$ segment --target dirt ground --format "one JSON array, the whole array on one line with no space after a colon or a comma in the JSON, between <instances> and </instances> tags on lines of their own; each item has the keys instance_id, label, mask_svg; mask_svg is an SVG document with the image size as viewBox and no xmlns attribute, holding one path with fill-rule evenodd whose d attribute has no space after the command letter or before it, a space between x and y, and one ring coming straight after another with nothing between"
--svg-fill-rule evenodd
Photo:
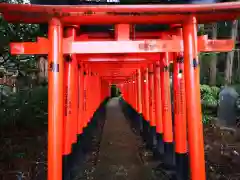
<instances>
[{"instance_id":1,"label":"dirt ground","mask_svg":"<svg viewBox=\"0 0 240 180\"><path fill-rule=\"evenodd\" d=\"M27 129L7 128L1 130L0 133L0 180L46 180L47 160L46 156L47 150L47 130L46 126L41 128L32 130Z\"/></svg>"},{"instance_id":2,"label":"dirt ground","mask_svg":"<svg viewBox=\"0 0 240 180\"><path fill-rule=\"evenodd\" d=\"M220 127L212 123L204 127L205 143L205 149L207 168L207 175L209 180L240 180L240 128L226 128Z\"/></svg>"},{"instance_id":3,"label":"dirt ground","mask_svg":"<svg viewBox=\"0 0 240 180\"><path fill-rule=\"evenodd\" d=\"M106 122L104 129L108 128L103 134L101 144L93 142L94 146L87 155L84 166L80 171L84 174L80 177L76 177L74 180L94 179L98 180L97 176L108 177L115 177L112 175L116 175L121 179L131 179L129 180L141 179L145 180L146 174L148 178L153 174L142 160L139 154L143 154L139 142L139 138L129 131L129 124L125 122L123 123L119 123L123 115L119 115L120 119L115 118L118 112L110 109L114 116L110 117L115 120ZM46 176L47 164L46 159L47 137L47 128L45 127L37 129L27 129L7 128L1 129L0 134L0 180L47 180ZM238 129L220 128L212 123L204 127L205 145L207 174L208 180L240 180L240 130ZM116 132L114 138L109 135L115 131ZM97 136L92 140L98 142L99 140ZM121 128L125 128L125 131L121 132ZM111 141L115 138L117 141Z\"/></svg>"}]
</instances>

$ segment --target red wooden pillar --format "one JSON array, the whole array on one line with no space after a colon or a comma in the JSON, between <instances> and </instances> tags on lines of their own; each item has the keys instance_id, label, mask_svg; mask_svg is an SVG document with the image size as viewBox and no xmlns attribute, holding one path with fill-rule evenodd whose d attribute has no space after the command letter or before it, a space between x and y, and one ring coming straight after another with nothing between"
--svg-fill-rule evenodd
<instances>
[{"instance_id":1,"label":"red wooden pillar","mask_svg":"<svg viewBox=\"0 0 240 180\"><path fill-rule=\"evenodd\" d=\"M87 88L88 86L87 93L87 99L88 115L88 119L87 124L88 126L91 120L92 112L93 105L92 98L94 96L92 87L93 79L91 69L89 68L88 83Z\"/></svg>"},{"instance_id":2,"label":"red wooden pillar","mask_svg":"<svg viewBox=\"0 0 240 180\"><path fill-rule=\"evenodd\" d=\"M94 81L93 86L94 96L92 100L93 102L93 110L92 117L93 115L94 114L96 110L98 105L99 105L98 92L98 78L94 72L93 77L93 83Z\"/></svg>"},{"instance_id":3,"label":"red wooden pillar","mask_svg":"<svg viewBox=\"0 0 240 180\"><path fill-rule=\"evenodd\" d=\"M94 113L95 106L97 101L96 92L96 86L94 86L98 83L97 82L94 75L92 71L91 72L91 82L89 94L90 98L90 105L91 109L90 114L90 119L91 121Z\"/></svg>"},{"instance_id":4,"label":"red wooden pillar","mask_svg":"<svg viewBox=\"0 0 240 180\"><path fill-rule=\"evenodd\" d=\"M64 95L65 100L64 119L65 136L64 147L64 155L68 155L70 153L69 151L69 147L67 146L70 146L70 151L71 149L71 144L76 142L77 140L76 133L77 135L77 117L78 89L78 84L75 82L78 82L78 72L77 67L78 69L78 63L76 57L76 55L72 54L65 56L65 64L64 62L65 70ZM66 31L66 35L67 37L71 37L74 39L76 36L76 27L68 27Z\"/></svg>"},{"instance_id":5,"label":"red wooden pillar","mask_svg":"<svg viewBox=\"0 0 240 180\"><path fill-rule=\"evenodd\" d=\"M98 83L98 81L96 76L93 72L93 84L92 82L93 87L92 85L93 91L93 95L95 96L92 96L93 107L92 108L92 116L91 114L92 118L94 113L95 113L96 107L98 103L98 98L97 93L98 87L97 89L98 85L97 87Z\"/></svg>"},{"instance_id":6,"label":"red wooden pillar","mask_svg":"<svg viewBox=\"0 0 240 180\"><path fill-rule=\"evenodd\" d=\"M128 79L128 91L129 95L128 99L128 103L132 106L132 98L133 94L132 93L132 80L130 79Z\"/></svg>"},{"instance_id":7,"label":"red wooden pillar","mask_svg":"<svg viewBox=\"0 0 240 180\"><path fill-rule=\"evenodd\" d=\"M126 90L126 94L125 92L126 98L126 102L129 103L129 84L127 79L125 83L126 89L125 87Z\"/></svg>"},{"instance_id":8,"label":"red wooden pillar","mask_svg":"<svg viewBox=\"0 0 240 180\"><path fill-rule=\"evenodd\" d=\"M130 38L130 25L128 24L116 24L115 27L115 40L120 41L129 40ZM131 84L129 83L133 83L127 80L126 83L124 83L125 88L124 99L126 102L132 106L132 104L131 99L132 101L131 92Z\"/></svg>"},{"instance_id":9,"label":"red wooden pillar","mask_svg":"<svg viewBox=\"0 0 240 180\"><path fill-rule=\"evenodd\" d=\"M101 89L102 99L105 100L109 95L108 84L105 80L101 80Z\"/></svg>"},{"instance_id":10,"label":"red wooden pillar","mask_svg":"<svg viewBox=\"0 0 240 180\"><path fill-rule=\"evenodd\" d=\"M100 99L100 79L98 75L99 74L94 73L96 74L94 74L96 82L95 83L95 98L96 102L95 103L94 112L97 110L101 102Z\"/></svg>"},{"instance_id":11,"label":"red wooden pillar","mask_svg":"<svg viewBox=\"0 0 240 180\"><path fill-rule=\"evenodd\" d=\"M86 91L86 122L85 126L87 127L88 126L91 119L91 110L92 106L91 97L92 93L91 95L92 90L91 87L92 82L91 71L88 66L87 71L88 71L87 76Z\"/></svg>"},{"instance_id":12,"label":"red wooden pillar","mask_svg":"<svg viewBox=\"0 0 240 180\"><path fill-rule=\"evenodd\" d=\"M143 104L142 95L143 97L142 88L142 83L143 85L142 76L141 70L139 67L136 72L136 86L137 102L137 110L139 114L139 127L140 135L144 134L143 133Z\"/></svg>"},{"instance_id":13,"label":"red wooden pillar","mask_svg":"<svg viewBox=\"0 0 240 180\"><path fill-rule=\"evenodd\" d=\"M63 149L63 154L64 156L68 156L71 152L72 148L71 149L72 137L72 129L71 129L73 124L72 123L71 112L72 110L71 105L72 107L71 100L72 90L73 90L71 86L71 79L68 77L70 73L71 75L70 77L72 78L71 69L71 64L67 58L65 58L64 65L64 110L64 115L63 130L64 134ZM72 57L68 57L69 60Z\"/></svg>"},{"instance_id":14,"label":"red wooden pillar","mask_svg":"<svg viewBox=\"0 0 240 180\"><path fill-rule=\"evenodd\" d=\"M102 102L102 98L101 95L102 97L101 92L101 87L102 89L101 85L102 87L101 82L101 78L99 74L97 74L98 76L98 94L99 100L99 104L100 106Z\"/></svg>"},{"instance_id":15,"label":"red wooden pillar","mask_svg":"<svg viewBox=\"0 0 240 180\"><path fill-rule=\"evenodd\" d=\"M144 97L145 91L144 87L146 82L144 78L144 69L141 69L141 75L140 73L141 79L141 89L142 95L141 93L142 99L142 116L145 117L145 98Z\"/></svg>"},{"instance_id":16,"label":"red wooden pillar","mask_svg":"<svg viewBox=\"0 0 240 180\"><path fill-rule=\"evenodd\" d=\"M156 132L157 146L157 150L160 154L164 154L163 135L163 128L162 117L163 119L162 112L162 106L161 89L161 79L160 75L161 71L160 65L160 61L157 61L154 67L154 85L155 103L155 109L156 127Z\"/></svg>"},{"instance_id":17,"label":"red wooden pillar","mask_svg":"<svg viewBox=\"0 0 240 180\"><path fill-rule=\"evenodd\" d=\"M90 103L90 96L89 98L90 92L89 94L90 90L90 83L91 81L89 68L87 66L86 69L87 72L86 77L86 82L85 89L86 87L85 91L86 90L85 94L86 92L86 112L85 127L89 126L88 125L89 119Z\"/></svg>"},{"instance_id":18,"label":"red wooden pillar","mask_svg":"<svg viewBox=\"0 0 240 180\"><path fill-rule=\"evenodd\" d=\"M120 89L122 98L125 99L125 87L124 82L121 82L120 85Z\"/></svg>"},{"instance_id":19,"label":"red wooden pillar","mask_svg":"<svg viewBox=\"0 0 240 180\"><path fill-rule=\"evenodd\" d=\"M134 78L135 84L135 108L138 113L138 87L137 76L137 72L136 72L134 77L135 79Z\"/></svg>"},{"instance_id":20,"label":"red wooden pillar","mask_svg":"<svg viewBox=\"0 0 240 180\"><path fill-rule=\"evenodd\" d=\"M93 113L94 113L96 109L96 105L97 106L99 101L98 100L98 79L95 73L93 73L93 90L94 96L92 100L93 102Z\"/></svg>"},{"instance_id":21,"label":"red wooden pillar","mask_svg":"<svg viewBox=\"0 0 240 180\"><path fill-rule=\"evenodd\" d=\"M145 68L143 74L144 72L144 79L143 88L144 96L143 94L144 102L144 107L145 111L143 112L145 112L144 116L145 118L148 122L148 124L150 120L149 113L149 80L148 75L149 77L148 72L149 72L148 68Z\"/></svg>"},{"instance_id":22,"label":"red wooden pillar","mask_svg":"<svg viewBox=\"0 0 240 180\"><path fill-rule=\"evenodd\" d=\"M125 84L125 88L126 94L125 92L126 97L126 101L129 102L129 98L128 100L129 96L129 92L128 89L129 89L128 85L128 81L126 81Z\"/></svg>"},{"instance_id":23,"label":"red wooden pillar","mask_svg":"<svg viewBox=\"0 0 240 180\"><path fill-rule=\"evenodd\" d=\"M84 70L83 65L81 62L79 65L78 72L79 70L78 74L79 78L78 80L79 80L78 86L79 84L79 94L78 99L79 97L78 104L79 102L78 115L78 126L77 124L78 129L78 133L79 135L83 133L83 127L84 113L83 108L84 102L83 98L84 100Z\"/></svg>"},{"instance_id":24,"label":"red wooden pillar","mask_svg":"<svg viewBox=\"0 0 240 180\"><path fill-rule=\"evenodd\" d=\"M148 78L149 82L148 86L149 90L149 113L150 127L149 131L150 129L150 142L149 142L151 147L154 148L156 147L156 127L155 110L155 102L154 85L154 66L155 65L151 64L149 66Z\"/></svg>"},{"instance_id":25,"label":"red wooden pillar","mask_svg":"<svg viewBox=\"0 0 240 180\"><path fill-rule=\"evenodd\" d=\"M136 78L136 85L137 91L136 89L137 99L137 110L139 114L142 114L142 90L141 86L142 86L141 69L139 69L141 68L137 69Z\"/></svg>"},{"instance_id":26,"label":"red wooden pillar","mask_svg":"<svg viewBox=\"0 0 240 180\"><path fill-rule=\"evenodd\" d=\"M104 86L102 78L100 76L100 96L101 102L103 102L105 98L104 95L104 89L103 91Z\"/></svg>"},{"instance_id":27,"label":"red wooden pillar","mask_svg":"<svg viewBox=\"0 0 240 180\"><path fill-rule=\"evenodd\" d=\"M92 92L93 94L92 85L93 81L92 80L92 75L90 67L89 70L88 78L87 89L87 108L88 112L87 125L88 125L91 120L92 112L92 102L93 104L92 99L92 94L93 96Z\"/></svg>"},{"instance_id":28,"label":"red wooden pillar","mask_svg":"<svg viewBox=\"0 0 240 180\"><path fill-rule=\"evenodd\" d=\"M104 80L101 78L101 100L104 101L106 97L105 86Z\"/></svg>"},{"instance_id":29,"label":"red wooden pillar","mask_svg":"<svg viewBox=\"0 0 240 180\"><path fill-rule=\"evenodd\" d=\"M99 79L97 74L95 73L93 73L93 86L94 96L92 100L93 102L93 110L92 117L93 115L96 111L100 103L99 98Z\"/></svg>"},{"instance_id":30,"label":"red wooden pillar","mask_svg":"<svg viewBox=\"0 0 240 180\"><path fill-rule=\"evenodd\" d=\"M129 82L130 86L130 90L131 96L130 94L131 101L131 105L133 109L134 107L134 86L132 76Z\"/></svg>"},{"instance_id":31,"label":"red wooden pillar","mask_svg":"<svg viewBox=\"0 0 240 180\"><path fill-rule=\"evenodd\" d=\"M152 63L149 67L149 79L148 77L149 81L149 110L150 126L151 126L155 128L156 128L155 113L155 101L154 86L154 70L153 65Z\"/></svg>"},{"instance_id":32,"label":"red wooden pillar","mask_svg":"<svg viewBox=\"0 0 240 180\"><path fill-rule=\"evenodd\" d=\"M110 83L108 82L106 82L106 96L109 97L110 97L111 93L110 92Z\"/></svg>"},{"instance_id":33,"label":"red wooden pillar","mask_svg":"<svg viewBox=\"0 0 240 180\"><path fill-rule=\"evenodd\" d=\"M87 127L88 115L88 109L87 104L88 106L87 102L88 98L87 95L88 95L87 91L88 87L87 88L88 82L88 68L87 70L86 66L84 66L84 82L83 86L84 90L84 100L83 98L84 104L84 117L83 124L83 128L86 128Z\"/></svg>"},{"instance_id":34,"label":"red wooden pillar","mask_svg":"<svg viewBox=\"0 0 240 180\"><path fill-rule=\"evenodd\" d=\"M173 87L174 97L173 95L174 101L174 121L175 143L176 161L176 165L177 175L180 179L184 179L182 180L188 179L188 171L189 167L188 163L187 144L187 136L186 115L186 97L185 90L184 69L184 62L183 53L174 53L173 66ZM174 28L178 36L182 36L182 30L181 25L174 25L173 29Z\"/></svg>"},{"instance_id":35,"label":"red wooden pillar","mask_svg":"<svg viewBox=\"0 0 240 180\"><path fill-rule=\"evenodd\" d=\"M49 82L48 91L48 180L62 180L62 146L63 138L62 140L63 134L63 81L64 75L63 52L63 28L61 22L57 19L53 18L49 23L48 35L50 44L50 48L48 56L49 63L48 84Z\"/></svg>"},{"instance_id":36,"label":"red wooden pillar","mask_svg":"<svg viewBox=\"0 0 240 180\"><path fill-rule=\"evenodd\" d=\"M135 85L136 85L135 81L135 77L133 74L132 78L131 83L132 81L132 106L136 111L136 92Z\"/></svg>"},{"instance_id":37,"label":"red wooden pillar","mask_svg":"<svg viewBox=\"0 0 240 180\"><path fill-rule=\"evenodd\" d=\"M75 88L76 83L77 69L76 71L77 65L77 61L75 55L67 55L66 57L65 55L64 68L65 66L64 73L64 101L65 105L64 112L64 138L63 147L64 145L63 151L64 149L63 154L64 156L68 156L71 152L72 148L71 147L72 143L75 141L74 136L74 128L77 126L73 123L76 117L76 113L74 105L75 105L75 99L77 100L76 96L75 98L76 93L77 93ZM67 37L71 36L75 36L75 30L72 28L68 28L66 32Z\"/></svg>"},{"instance_id":38,"label":"red wooden pillar","mask_svg":"<svg viewBox=\"0 0 240 180\"><path fill-rule=\"evenodd\" d=\"M89 67L86 68L87 73L86 78L86 87L85 85L86 89L86 116L85 127L87 127L90 121L91 113L91 82L92 84L91 77L91 69L90 71Z\"/></svg>"},{"instance_id":39,"label":"red wooden pillar","mask_svg":"<svg viewBox=\"0 0 240 180\"><path fill-rule=\"evenodd\" d=\"M184 52L184 68L186 96L186 103L187 109L186 113L187 117L188 136L189 152L190 160L191 180L206 180L205 169L204 147L203 134L203 130L201 108L200 90L199 77L199 65L197 47L197 25L196 18L191 15L187 21L183 25Z\"/></svg>"},{"instance_id":40,"label":"red wooden pillar","mask_svg":"<svg viewBox=\"0 0 240 180\"><path fill-rule=\"evenodd\" d=\"M64 163L63 164L63 168L64 174L63 172L64 179L70 176L68 156L71 154L72 149L72 145L77 142L77 134L78 128L77 130L78 111L77 106L78 108L78 63L76 57L76 55L72 54L70 54L65 56L64 67L64 101L65 105L64 110L64 121L63 125L64 129L63 153L64 157L63 158ZM69 27L66 29L65 36L68 37L72 37L74 40L76 36L76 27L72 26L74 27Z\"/></svg>"},{"instance_id":41,"label":"red wooden pillar","mask_svg":"<svg viewBox=\"0 0 240 180\"><path fill-rule=\"evenodd\" d=\"M136 111L137 111L137 87L136 76L134 73L133 78L133 102L134 106L133 106Z\"/></svg>"},{"instance_id":42,"label":"red wooden pillar","mask_svg":"<svg viewBox=\"0 0 240 180\"><path fill-rule=\"evenodd\" d=\"M179 178L182 179L187 179L188 175L187 146L187 139L186 118L186 108L185 95L185 91L184 72L183 57L181 52L174 57L173 70L173 80L174 102L174 117L175 147L176 157L177 173Z\"/></svg>"},{"instance_id":43,"label":"red wooden pillar","mask_svg":"<svg viewBox=\"0 0 240 180\"><path fill-rule=\"evenodd\" d=\"M165 52L167 53L162 53L162 61L160 62L161 68L161 75L160 73L161 79L161 87L162 107L162 113L163 131L164 149L165 153L164 158L165 158L164 162L167 166L171 166L175 164L174 156L173 137L172 118L171 98L170 89L170 85L169 66L169 53Z\"/></svg>"},{"instance_id":44,"label":"red wooden pillar","mask_svg":"<svg viewBox=\"0 0 240 180\"><path fill-rule=\"evenodd\" d=\"M143 119L142 123L143 129L143 133L142 131L143 138L147 145L147 148L151 148L151 145L149 144L150 140L149 127L150 129L149 120L149 85L148 72L148 68L143 68L142 73L142 77L143 81L142 85L142 89L143 95L142 93L143 101Z\"/></svg>"}]
</instances>

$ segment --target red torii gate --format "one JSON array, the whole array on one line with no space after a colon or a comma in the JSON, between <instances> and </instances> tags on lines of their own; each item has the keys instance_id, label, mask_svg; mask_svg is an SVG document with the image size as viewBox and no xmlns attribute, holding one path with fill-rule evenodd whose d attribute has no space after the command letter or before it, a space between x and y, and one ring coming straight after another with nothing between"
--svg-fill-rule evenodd
<instances>
[{"instance_id":1,"label":"red torii gate","mask_svg":"<svg viewBox=\"0 0 240 180\"><path fill-rule=\"evenodd\" d=\"M240 3L225 3L202 5L164 5L98 6L55 6L0 4L0 11L8 22L39 23L49 23L48 38L38 38L38 42L18 43L11 43L11 54L48 54L49 66L49 101L48 106L49 110L48 151L48 180L62 180L62 156L70 153L72 144L76 142L76 135L82 133L84 127L86 127L90 118L97 106L108 94L108 82L103 80L110 78L99 75L106 75L101 71L97 73L92 72L91 68L97 71L95 63L116 62L114 66L127 66L128 62L134 62L131 66L137 65L133 72L132 80L125 83L123 88L124 96L131 105L144 115L145 119L149 121L151 127L156 127L156 132L163 137L164 142L169 146L173 141L173 136L171 116L171 108L169 84L169 73L168 68L171 56L174 66L174 105L176 153L186 154L187 150L186 131L186 122L188 126L188 139L191 175L192 180L206 180L205 173L204 148L201 115L199 79L198 52L222 51L231 51L234 47L234 42L230 40L207 40L206 36L197 37L196 23L205 23L220 20L235 20L240 14ZM181 24L182 27L177 26L177 32L173 31L153 33L136 33L133 40L130 36L130 24L150 24ZM88 24L107 24L117 24L114 38L105 33L99 34L89 34L76 37L76 31L79 25ZM89 92L99 98L97 101L88 96ZM138 68L137 63L145 63L145 61L149 64ZM67 27L65 39L63 37L63 27ZM77 109L77 101L78 97L81 103ZM96 89L101 90L102 97ZM120 65L117 61L125 62ZM107 64L105 70L111 65ZM75 82L79 82L77 87Z\"/></svg>"}]
</instances>

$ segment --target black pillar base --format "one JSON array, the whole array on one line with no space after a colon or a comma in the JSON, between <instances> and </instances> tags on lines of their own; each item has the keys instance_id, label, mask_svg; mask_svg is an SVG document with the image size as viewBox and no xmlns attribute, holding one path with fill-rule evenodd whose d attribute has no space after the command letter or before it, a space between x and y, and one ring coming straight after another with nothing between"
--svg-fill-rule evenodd
<instances>
[{"instance_id":1,"label":"black pillar base","mask_svg":"<svg viewBox=\"0 0 240 180\"><path fill-rule=\"evenodd\" d=\"M81 144L81 148L83 152L83 153L87 153L88 149L87 144L87 142L89 138L87 133L88 129L88 127L84 127L86 128L83 128L83 130L81 142L82 146Z\"/></svg>"},{"instance_id":2,"label":"black pillar base","mask_svg":"<svg viewBox=\"0 0 240 180\"><path fill-rule=\"evenodd\" d=\"M82 143L83 135L82 134L78 134L77 137L77 141L74 145L73 143L72 150L73 148L73 154L77 153L77 152L81 151Z\"/></svg>"},{"instance_id":3,"label":"black pillar base","mask_svg":"<svg viewBox=\"0 0 240 180\"><path fill-rule=\"evenodd\" d=\"M71 155L72 157L72 163L70 173L71 180L75 178L79 173L79 167L83 167L83 165L85 161L86 157L86 153L83 153L82 148L82 138L83 138L82 134L80 135L78 135L78 140L76 144L75 145L75 149L73 149L73 151Z\"/></svg>"},{"instance_id":4,"label":"black pillar base","mask_svg":"<svg viewBox=\"0 0 240 180\"><path fill-rule=\"evenodd\" d=\"M85 162L84 159L86 158L86 154L92 149L92 139L94 135L95 132L99 130L101 131L105 121L106 111L106 105L109 99L110 98L106 98L101 104L98 109L94 113L91 119L85 128L83 128L83 132L77 136L77 142L72 145L72 153L68 155L64 155L63 158L63 180L72 180L78 172L78 168Z\"/></svg>"},{"instance_id":5,"label":"black pillar base","mask_svg":"<svg viewBox=\"0 0 240 180\"><path fill-rule=\"evenodd\" d=\"M163 134L157 133L156 134L156 142L157 140L156 151L155 150L154 155L156 158L157 159L162 159L162 158L164 155L164 145L163 138Z\"/></svg>"},{"instance_id":6,"label":"black pillar base","mask_svg":"<svg viewBox=\"0 0 240 180\"><path fill-rule=\"evenodd\" d=\"M156 131L156 127L152 126L149 126L149 135L148 139L149 137L148 142L149 146L151 149L151 150L155 151L155 150L157 146Z\"/></svg>"},{"instance_id":7,"label":"black pillar base","mask_svg":"<svg viewBox=\"0 0 240 180\"><path fill-rule=\"evenodd\" d=\"M143 113L139 114L138 118L139 126L139 133L141 137L143 134L143 123L144 119L142 114Z\"/></svg>"},{"instance_id":8,"label":"black pillar base","mask_svg":"<svg viewBox=\"0 0 240 180\"><path fill-rule=\"evenodd\" d=\"M142 114L140 114L135 110L137 109L135 109L123 99L120 99L120 105L122 109L123 113L125 117L130 123L130 125L134 133L138 135L140 134L141 136L143 133L143 127L142 122L143 124L143 119Z\"/></svg>"},{"instance_id":9,"label":"black pillar base","mask_svg":"<svg viewBox=\"0 0 240 180\"><path fill-rule=\"evenodd\" d=\"M164 142L164 155L163 157L164 169L168 170L172 170L175 169L176 165L175 156L174 148L174 144L171 142Z\"/></svg>"},{"instance_id":10,"label":"black pillar base","mask_svg":"<svg viewBox=\"0 0 240 180\"><path fill-rule=\"evenodd\" d=\"M188 154L186 153L182 154L180 153L176 153L176 180L186 180L190 179L187 177L189 177L189 173Z\"/></svg>"},{"instance_id":11,"label":"black pillar base","mask_svg":"<svg viewBox=\"0 0 240 180\"><path fill-rule=\"evenodd\" d=\"M63 160L62 165L63 163L63 168L62 173L63 173L62 177L63 175L63 180L71 180L71 169L72 161L71 154L67 155L65 155L63 156Z\"/></svg>"},{"instance_id":12,"label":"black pillar base","mask_svg":"<svg viewBox=\"0 0 240 180\"><path fill-rule=\"evenodd\" d=\"M143 136L142 137L144 142L147 143L149 134L149 122L144 119L143 119L142 123L143 121L143 133L142 131Z\"/></svg>"},{"instance_id":13,"label":"black pillar base","mask_svg":"<svg viewBox=\"0 0 240 180\"><path fill-rule=\"evenodd\" d=\"M160 171L168 176L168 179L175 180L176 180L176 172L175 159L174 144L172 143L168 143L164 142L164 154L162 156L162 161L155 169L155 171ZM161 134L160 137L161 139ZM159 135L158 136L159 138Z\"/></svg>"},{"instance_id":14,"label":"black pillar base","mask_svg":"<svg viewBox=\"0 0 240 180\"><path fill-rule=\"evenodd\" d=\"M76 150L78 146L78 142L74 142L76 143L72 144L72 151L73 153L77 151Z\"/></svg>"}]
</instances>

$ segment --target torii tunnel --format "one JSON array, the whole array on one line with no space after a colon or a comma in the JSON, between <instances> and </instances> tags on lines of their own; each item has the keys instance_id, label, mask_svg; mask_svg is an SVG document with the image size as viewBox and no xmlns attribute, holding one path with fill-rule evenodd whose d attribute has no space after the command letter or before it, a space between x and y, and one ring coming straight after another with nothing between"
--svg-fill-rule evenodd
<instances>
[{"instance_id":1,"label":"torii tunnel","mask_svg":"<svg viewBox=\"0 0 240 180\"><path fill-rule=\"evenodd\" d=\"M116 84L121 90L124 100L135 109L142 118L142 124L149 124L148 129L141 125L142 134L150 133L152 140L154 137L158 146L164 145L164 149L158 148L167 159L171 159L172 153L170 152L173 146L176 156L176 166L179 178L189 166L191 180L206 180L204 150L203 130L200 97L199 67L198 52L228 52L234 49L234 41L230 39L212 40L205 36L197 36L197 24L208 23L223 20L236 20L240 15L240 2L229 3L206 4L196 5L128 5L70 6L56 6L8 4L0 3L0 11L5 19L9 22L18 23L48 23L48 38L39 37L36 42L11 42L10 47L12 55L31 54L48 55L49 72L48 79L48 180L63 180L63 156L70 154L72 145L77 142L78 135L82 134L90 122L91 117L100 104L109 96L110 84ZM114 24L114 35L106 33L95 33L89 32L77 33L80 25ZM170 29L157 32L134 32L134 24L170 24ZM170 88L169 63L173 63L174 114L172 110ZM185 156L189 156L189 165L183 162Z\"/></svg>"}]
</instances>

